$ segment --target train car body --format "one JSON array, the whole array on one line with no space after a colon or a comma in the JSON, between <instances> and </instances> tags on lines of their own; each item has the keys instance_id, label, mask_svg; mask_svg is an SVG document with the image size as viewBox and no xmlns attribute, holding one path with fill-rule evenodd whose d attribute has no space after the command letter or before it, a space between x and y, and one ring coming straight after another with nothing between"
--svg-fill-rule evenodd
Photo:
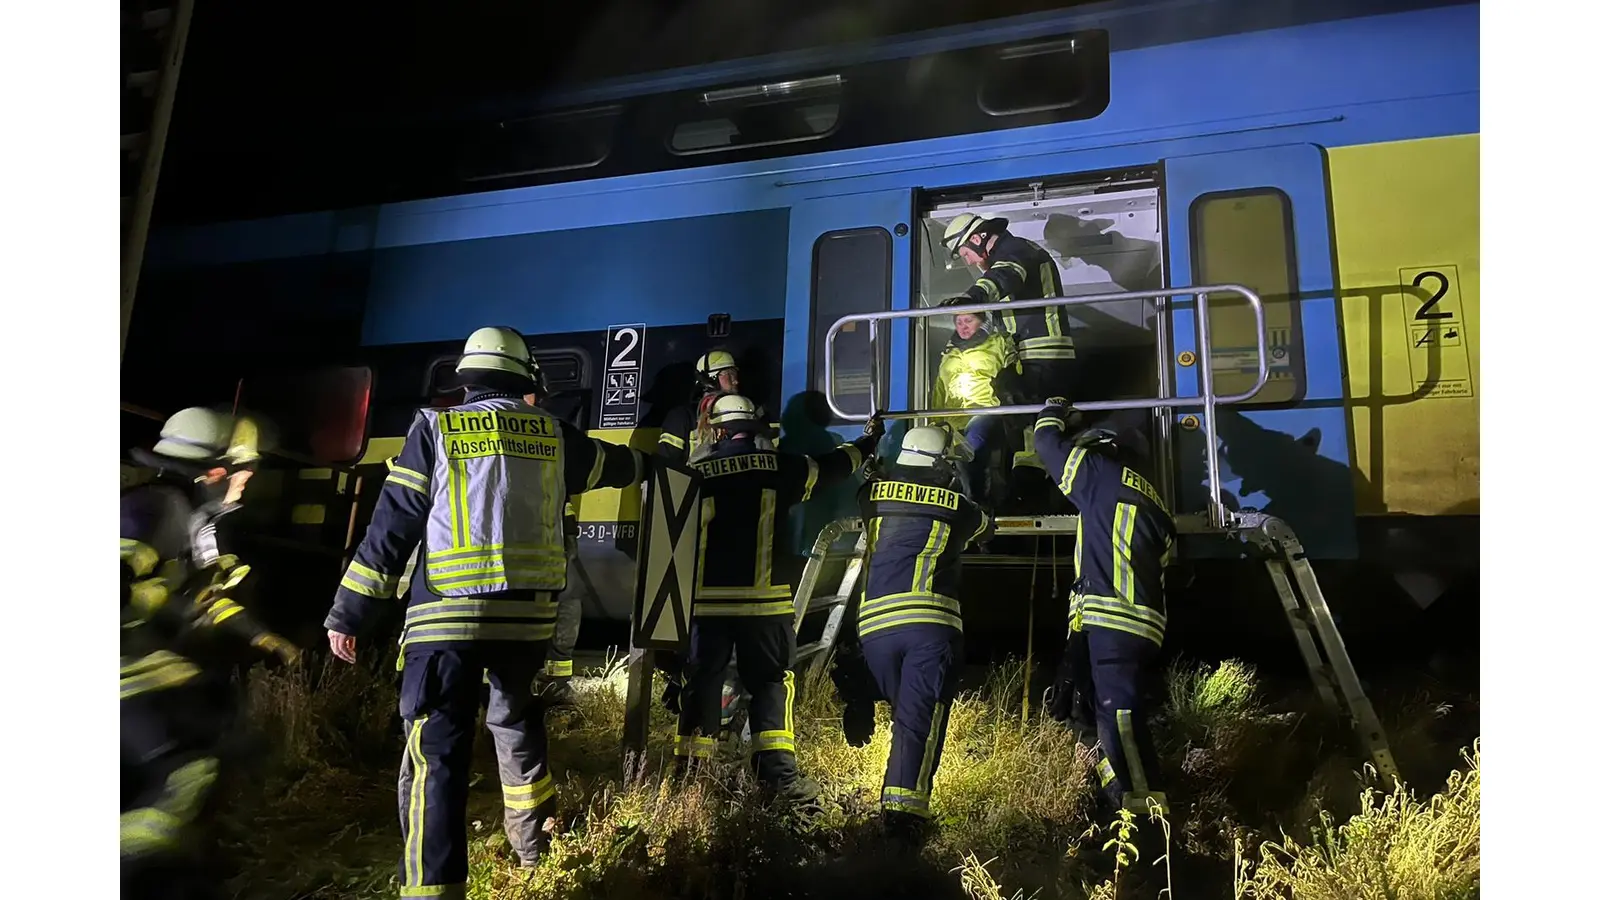
<instances>
[{"instance_id":1,"label":"train car body","mask_svg":"<svg viewBox=\"0 0 1600 900\"><path fill-rule=\"evenodd\" d=\"M847 411L865 411L871 358L861 330L839 336L833 385L822 384L822 337L841 315L923 306L970 287L977 273L947 260L937 244L945 223L962 210L1001 215L1053 253L1072 292L1129 291L1234 281L1266 298L1270 380L1251 402L1221 410L1217 426L1226 501L1278 514L1298 530L1344 620L1381 632L1453 593L1476 592L1478 485L1478 7L1476 3L1111 2L866 46L746 60L568 91L521 121L496 120L501 144L478 142L460 125L460 153L420 176L412 198L159 228L151 237L128 364L158 374L175 345L150 323L224 303L238 309L230 343L215 359L242 369L340 364L366 367L373 375L362 449L344 463L360 475L396 451L413 408L447 397L438 387L465 335L482 324L512 324L531 336L574 418L604 439L649 448L665 410L688 399L693 359L714 345L732 348L773 421L798 393L829 387ZM1197 394L1195 305L1185 298L1073 308L1087 400ZM638 491L600 491L578 503L595 619L627 616ZM1239 548L1197 538L1184 547L1196 590L1222 615L1173 613L1174 628L1250 644L1272 608L1228 606ZM950 325L942 318L884 328L880 404L924 409ZM1203 510L1208 488L1196 405L1153 414L1151 434L1164 488L1177 512ZM1218 391L1240 391L1255 378L1253 319L1239 302L1216 301L1211 320ZM1035 553L1046 552L1030 544L969 559L983 589L1026 598ZM318 540L359 539L360 498L352 515L330 515ZM1017 627L1013 607L983 602L1001 629ZM418 144L454 147L443 125ZM831 424L840 439L859 427Z\"/></svg>"}]
</instances>

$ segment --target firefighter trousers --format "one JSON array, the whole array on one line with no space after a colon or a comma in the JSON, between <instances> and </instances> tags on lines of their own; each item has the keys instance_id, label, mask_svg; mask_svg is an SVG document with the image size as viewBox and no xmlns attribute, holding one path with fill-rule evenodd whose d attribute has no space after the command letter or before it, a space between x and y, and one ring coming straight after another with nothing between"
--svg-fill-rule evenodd
<instances>
[{"instance_id":1,"label":"firefighter trousers","mask_svg":"<svg viewBox=\"0 0 1600 900\"><path fill-rule=\"evenodd\" d=\"M494 741L505 813L504 827L511 846L525 866L538 860L540 823L553 805L555 788L548 769L546 733L542 710L534 701L534 681L542 667L547 641L466 643L445 648L406 649L399 701L405 744L398 784L399 813L404 844L400 897L465 898L467 871L467 796L481 685L487 671L489 694L486 723Z\"/></svg>"},{"instance_id":2,"label":"firefighter trousers","mask_svg":"<svg viewBox=\"0 0 1600 900\"><path fill-rule=\"evenodd\" d=\"M169 898L188 900L224 897L220 878L210 869L215 856L208 844L212 832L207 823L215 811L217 781L222 774L221 744L228 711L218 708L219 690L200 674L177 686L139 690L139 675L161 674L156 668L167 659L166 669L193 665L171 653L156 653L130 665L125 659L121 705L121 896L127 898ZM145 667L130 676L130 668Z\"/></svg>"},{"instance_id":3,"label":"firefighter trousers","mask_svg":"<svg viewBox=\"0 0 1600 900\"><path fill-rule=\"evenodd\" d=\"M1040 403L1053 396L1060 396L1072 401L1078 386L1076 360L1023 360L1020 365L1021 370L1019 387L1025 401L1029 403Z\"/></svg>"},{"instance_id":4,"label":"firefighter trousers","mask_svg":"<svg viewBox=\"0 0 1600 900\"><path fill-rule=\"evenodd\" d=\"M946 625L912 624L877 632L861 638L861 650L882 696L889 700L892 710L891 747L881 795L883 810L929 817L932 788L943 747L951 703L955 697L963 655L962 633Z\"/></svg>"},{"instance_id":5,"label":"firefighter trousers","mask_svg":"<svg viewBox=\"0 0 1600 900\"><path fill-rule=\"evenodd\" d=\"M785 784L798 774L794 756L793 706L795 694L794 666L796 641L790 615L768 615L764 616L695 616L691 621L689 650L683 666L684 683L675 749L677 757L696 759L713 757L721 725L722 693L726 670L736 651L738 677L750 696L750 726L755 769L759 780L771 784Z\"/></svg>"},{"instance_id":6,"label":"firefighter trousers","mask_svg":"<svg viewBox=\"0 0 1600 900\"><path fill-rule=\"evenodd\" d=\"M1070 700L1074 719L1093 715L1101 756L1095 768L1102 796L1114 808L1128 807L1140 813L1146 810L1139 804L1145 796L1160 789L1162 778L1148 724L1148 704L1145 698L1157 674L1161 648L1151 640L1122 631L1090 625L1070 635L1064 660L1076 697Z\"/></svg>"}]
</instances>

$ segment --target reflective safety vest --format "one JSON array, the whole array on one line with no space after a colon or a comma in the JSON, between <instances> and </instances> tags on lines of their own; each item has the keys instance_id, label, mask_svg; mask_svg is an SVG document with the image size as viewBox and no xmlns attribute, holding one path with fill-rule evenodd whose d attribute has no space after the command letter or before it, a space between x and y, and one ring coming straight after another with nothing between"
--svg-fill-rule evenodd
<instances>
[{"instance_id":1,"label":"reflective safety vest","mask_svg":"<svg viewBox=\"0 0 1600 900\"><path fill-rule=\"evenodd\" d=\"M443 410L421 410L434 441L434 467L431 480L432 503L425 534L425 581L431 593L443 598L470 597L487 593L524 590L555 591L564 587L566 566L562 514L567 498L564 476L566 452L558 420L516 398L494 397Z\"/></svg>"}]
</instances>

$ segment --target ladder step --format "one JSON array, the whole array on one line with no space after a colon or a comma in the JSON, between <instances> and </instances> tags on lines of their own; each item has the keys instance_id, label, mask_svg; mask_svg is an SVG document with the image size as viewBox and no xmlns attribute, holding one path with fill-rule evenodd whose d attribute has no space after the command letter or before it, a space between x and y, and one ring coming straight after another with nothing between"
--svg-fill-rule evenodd
<instances>
[{"instance_id":1,"label":"ladder step","mask_svg":"<svg viewBox=\"0 0 1600 900\"><path fill-rule=\"evenodd\" d=\"M796 659L797 661L809 658L820 652L823 648L823 644L819 641L808 644L798 646L796 650Z\"/></svg>"},{"instance_id":2,"label":"ladder step","mask_svg":"<svg viewBox=\"0 0 1600 900\"><path fill-rule=\"evenodd\" d=\"M807 607L807 616L841 604L848 600L847 595L831 595L812 598Z\"/></svg>"}]
</instances>

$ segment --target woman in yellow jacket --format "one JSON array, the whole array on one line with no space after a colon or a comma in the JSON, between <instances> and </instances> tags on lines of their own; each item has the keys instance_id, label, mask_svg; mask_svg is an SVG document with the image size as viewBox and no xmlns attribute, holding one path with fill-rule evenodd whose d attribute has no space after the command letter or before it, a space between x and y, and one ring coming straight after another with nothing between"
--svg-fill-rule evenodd
<instances>
[{"instance_id":1,"label":"woman in yellow jacket","mask_svg":"<svg viewBox=\"0 0 1600 900\"><path fill-rule=\"evenodd\" d=\"M1018 359L1014 343L1009 335L989 328L983 313L963 313L955 316L955 332L943 352L930 404L935 409L979 409L1001 405L996 388L996 380L1015 373ZM951 427L962 431L973 456L964 476L969 496L981 505L988 505L989 458L1003 441L1002 418L995 416L975 415L946 419Z\"/></svg>"}]
</instances>

